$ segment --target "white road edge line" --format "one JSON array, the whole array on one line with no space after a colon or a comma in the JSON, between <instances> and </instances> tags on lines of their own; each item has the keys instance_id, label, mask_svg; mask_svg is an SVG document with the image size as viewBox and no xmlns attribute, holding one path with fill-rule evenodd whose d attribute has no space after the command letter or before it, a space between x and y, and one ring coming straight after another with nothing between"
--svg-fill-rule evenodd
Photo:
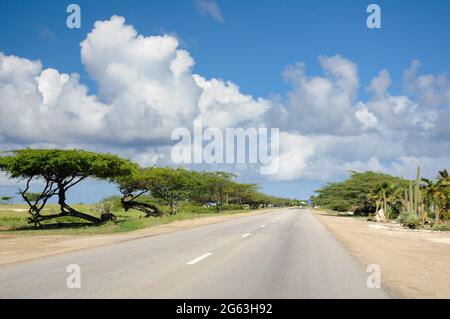
<instances>
[{"instance_id":1,"label":"white road edge line","mask_svg":"<svg viewBox=\"0 0 450 319\"><path fill-rule=\"evenodd\" d=\"M251 235L251 233L247 233L243 235L242 234L242 238L243 238L247 237Z\"/></svg>"},{"instance_id":2,"label":"white road edge line","mask_svg":"<svg viewBox=\"0 0 450 319\"><path fill-rule=\"evenodd\" d=\"M208 257L212 255L212 253L206 253L186 263L187 265L191 265L195 264Z\"/></svg>"}]
</instances>

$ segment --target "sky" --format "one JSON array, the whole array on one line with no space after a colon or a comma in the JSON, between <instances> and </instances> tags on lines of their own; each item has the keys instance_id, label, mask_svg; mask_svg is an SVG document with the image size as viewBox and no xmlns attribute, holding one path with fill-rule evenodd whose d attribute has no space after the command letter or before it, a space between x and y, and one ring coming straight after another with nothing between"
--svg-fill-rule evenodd
<instances>
[{"instance_id":1,"label":"sky","mask_svg":"<svg viewBox=\"0 0 450 319\"><path fill-rule=\"evenodd\" d=\"M450 68L450 1L373 1L381 7L381 29L369 29L366 24L368 1L351 0L339 1L240 1L200 0L168 1L0 1L0 150L28 147L84 148L95 151L116 153L145 165L170 165L170 134L175 127L191 127L194 119L202 119L208 127L275 127L280 129L280 170L273 176L262 176L255 165L224 168L237 172L240 181L260 183L264 191L274 195L301 198L309 197L321 184L346 178L350 170L374 170L412 178L419 163L427 177L433 177L439 169L450 166L450 84L448 72ZM115 191L115 186L96 182L90 182L72 192L71 199L78 202L93 202ZM81 29L68 29L66 8L72 2L81 7ZM0 195L16 193L17 183L0 175ZM214 169L218 166L199 165L195 169Z\"/></svg>"}]
</instances>

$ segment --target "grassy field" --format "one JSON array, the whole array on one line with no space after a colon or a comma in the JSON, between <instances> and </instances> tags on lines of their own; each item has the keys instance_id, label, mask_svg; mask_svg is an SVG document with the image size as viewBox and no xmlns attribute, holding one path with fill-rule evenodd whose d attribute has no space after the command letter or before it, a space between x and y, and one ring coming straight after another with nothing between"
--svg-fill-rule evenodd
<instances>
[{"instance_id":1,"label":"grassy field","mask_svg":"<svg viewBox=\"0 0 450 319\"><path fill-rule=\"evenodd\" d=\"M141 212L131 210L125 213L124 209L118 209L112 212L117 218L115 221L111 221L98 226L92 224L75 218L65 217L49 221L40 228L35 229L27 222L28 214L26 210L28 205L13 204L15 205L0 205L0 234L41 235L100 234L107 234L125 232L178 221L189 219L199 218L219 215L213 208L207 208L190 205L180 205L179 209L176 215L170 215L166 214L162 217L150 217L146 218ZM100 215L95 205L78 204L71 206L80 211L96 216ZM48 204L45 209L43 215L58 212L58 206L55 204ZM222 215L226 215L247 212L249 210L226 210L219 213Z\"/></svg>"}]
</instances>

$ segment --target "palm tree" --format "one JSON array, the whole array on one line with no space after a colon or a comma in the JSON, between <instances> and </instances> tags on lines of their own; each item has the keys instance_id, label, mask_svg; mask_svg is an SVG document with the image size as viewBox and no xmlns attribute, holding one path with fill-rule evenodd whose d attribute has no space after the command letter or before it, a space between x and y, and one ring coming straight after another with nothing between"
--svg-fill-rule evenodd
<instances>
[{"instance_id":1,"label":"palm tree","mask_svg":"<svg viewBox=\"0 0 450 319\"><path fill-rule=\"evenodd\" d=\"M446 172L446 170L439 172L437 183L425 178L421 178L423 183L422 188L424 192L426 202L430 209L434 212L435 216L435 222L437 225L440 221L440 214L441 210L445 210L448 198L448 183L447 185L448 173L447 175L447 179L442 177L446 174L441 175L441 172Z\"/></svg>"},{"instance_id":2,"label":"palm tree","mask_svg":"<svg viewBox=\"0 0 450 319\"><path fill-rule=\"evenodd\" d=\"M368 199L373 202L375 203L376 208L375 213L378 213L378 211L380 207L383 200L383 194L382 189L383 188L379 187L378 188L374 190L368 195Z\"/></svg>"},{"instance_id":3,"label":"palm tree","mask_svg":"<svg viewBox=\"0 0 450 319\"><path fill-rule=\"evenodd\" d=\"M440 198L442 202L441 204L442 206L442 210L446 211L450 209L450 177L448 171L444 169L438 172L437 180L437 184L440 189Z\"/></svg>"},{"instance_id":4,"label":"palm tree","mask_svg":"<svg viewBox=\"0 0 450 319\"><path fill-rule=\"evenodd\" d=\"M390 205L398 202L402 197L403 191L392 184L385 182L378 187L371 193L369 195L369 200L375 202L376 210L376 214L380 208L382 208L387 219L391 218L389 211Z\"/></svg>"},{"instance_id":5,"label":"palm tree","mask_svg":"<svg viewBox=\"0 0 450 319\"><path fill-rule=\"evenodd\" d=\"M436 217L436 198L437 188L435 183L431 180L426 178L422 178L422 181L421 188L423 192L424 197L424 201L426 205L435 215Z\"/></svg>"},{"instance_id":6,"label":"palm tree","mask_svg":"<svg viewBox=\"0 0 450 319\"><path fill-rule=\"evenodd\" d=\"M442 180L446 180L448 181L450 177L448 172L447 169L444 169L438 172L438 181Z\"/></svg>"}]
</instances>

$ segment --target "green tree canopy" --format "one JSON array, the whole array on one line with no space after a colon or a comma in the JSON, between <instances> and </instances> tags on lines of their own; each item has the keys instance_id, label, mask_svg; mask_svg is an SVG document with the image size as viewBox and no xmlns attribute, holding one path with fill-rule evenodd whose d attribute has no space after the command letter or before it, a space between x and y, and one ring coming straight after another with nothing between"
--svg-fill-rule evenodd
<instances>
[{"instance_id":1,"label":"green tree canopy","mask_svg":"<svg viewBox=\"0 0 450 319\"><path fill-rule=\"evenodd\" d=\"M102 154L80 150L38 149L24 149L5 152L6 156L0 157L0 170L7 173L13 178L25 179L27 183L25 190L21 190L22 197L30 205L30 212L34 219L35 224L40 224L40 221L65 216L72 216L88 220L96 223L101 221L101 219L76 211L66 203L66 193L69 189L88 177L109 180L130 174L134 166L131 162L111 154ZM48 199L54 195L58 195L58 202L61 209L61 213L57 214L42 216L40 212ZM30 187L30 182L34 179L45 181L45 187L37 201L33 201L26 196ZM37 206L39 199L41 204Z\"/></svg>"},{"instance_id":2,"label":"green tree canopy","mask_svg":"<svg viewBox=\"0 0 450 319\"><path fill-rule=\"evenodd\" d=\"M171 208L171 214L176 214L177 206L176 202L190 198L189 194L194 188L196 180L194 179L195 173L185 170L187 169L179 168L174 169L165 167L154 167L146 169L147 183L148 188L152 196L165 202Z\"/></svg>"},{"instance_id":3,"label":"green tree canopy","mask_svg":"<svg viewBox=\"0 0 450 319\"><path fill-rule=\"evenodd\" d=\"M330 183L315 191L317 196L312 197L313 203L322 207L332 209L338 211L358 211L364 214L376 211L374 203L378 200L381 200L383 190L390 192L393 188L408 189L408 181L402 178L396 177L386 174L368 171L363 173L355 172L351 172L350 178L342 182Z\"/></svg>"}]
</instances>

